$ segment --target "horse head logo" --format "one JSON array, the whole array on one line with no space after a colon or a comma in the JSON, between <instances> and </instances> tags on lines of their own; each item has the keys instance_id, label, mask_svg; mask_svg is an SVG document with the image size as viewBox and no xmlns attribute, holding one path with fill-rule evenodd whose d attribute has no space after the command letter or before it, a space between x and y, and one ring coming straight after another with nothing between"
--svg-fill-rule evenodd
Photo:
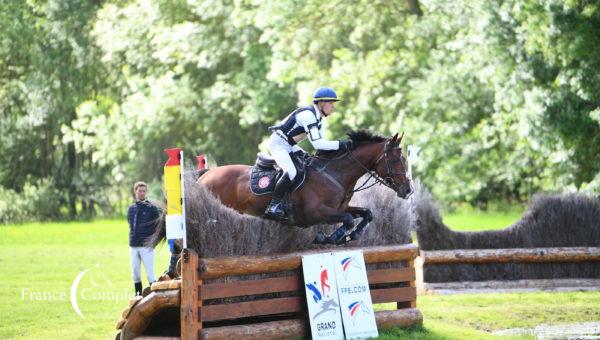
<instances>
[{"instance_id":1,"label":"horse head logo","mask_svg":"<svg viewBox=\"0 0 600 340\"><path fill-rule=\"evenodd\" d=\"M370 314L370 309L365 305L363 301L355 301L348 305L347 309L350 315L352 322L355 323L357 316L359 312L363 312L367 314Z\"/></svg>"}]
</instances>

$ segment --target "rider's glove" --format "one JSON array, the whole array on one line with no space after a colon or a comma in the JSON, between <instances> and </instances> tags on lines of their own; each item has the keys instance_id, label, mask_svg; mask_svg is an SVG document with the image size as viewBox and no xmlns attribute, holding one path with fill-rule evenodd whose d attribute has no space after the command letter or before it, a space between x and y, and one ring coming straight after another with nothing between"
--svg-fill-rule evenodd
<instances>
[{"instance_id":1,"label":"rider's glove","mask_svg":"<svg viewBox=\"0 0 600 340\"><path fill-rule=\"evenodd\" d=\"M293 152L292 155L298 158L302 159L308 156L308 153L303 150L300 149Z\"/></svg>"},{"instance_id":2,"label":"rider's glove","mask_svg":"<svg viewBox=\"0 0 600 340\"><path fill-rule=\"evenodd\" d=\"M351 151L352 149L352 140L348 140L346 141L339 141L339 150L346 151Z\"/></svg>"}]
</instances>

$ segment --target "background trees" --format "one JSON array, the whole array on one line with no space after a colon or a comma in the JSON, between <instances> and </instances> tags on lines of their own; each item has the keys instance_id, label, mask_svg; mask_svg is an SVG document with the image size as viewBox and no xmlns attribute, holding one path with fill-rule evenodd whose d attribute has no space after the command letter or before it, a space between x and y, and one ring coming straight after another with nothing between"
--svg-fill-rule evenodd
<instances>
[{"instance_id":1,"label":"background trees","mask_svg":"<svg viewBox=\"0 0 600 340\"><path fill-rule=\"evenodd\" d=\"M181 146L191 153L207 152L216 163L250 162L268 133L266 128L302 103L306 103L315 87L325 84L335 87L344 99L329 122L332 138L342 138L347 129L368 128L386 134L401 130L406 132L405 143L421 145L423 161L415 172L444 204L465 202L482 205L495 200L523 201L536 191L584 190L598 192L600 185L600 101L599 5L584 1L433 1L386 1L318 2L313 0L266 2L243 0L215 1L31 1L1 0L0 12L0 158L0 212L12 217L36 200L49 209L29 214L49 218L118 210L134 179L159 180L166 147Z\"/></svg>"}]
</instances>

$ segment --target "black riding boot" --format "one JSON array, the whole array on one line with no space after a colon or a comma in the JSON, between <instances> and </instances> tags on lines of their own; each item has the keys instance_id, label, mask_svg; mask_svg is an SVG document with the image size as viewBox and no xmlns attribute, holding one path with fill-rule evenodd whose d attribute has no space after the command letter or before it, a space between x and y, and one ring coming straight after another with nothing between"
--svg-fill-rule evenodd
<instances>
[{"instance_id":1,"label":"black riding boot","mask_svg":"<svg viewBox=\"0 0 600 340\"><path fill-rule=\"evenodd\" d=\"M291 186L292 182L289 178L288 174L284 173L278 181L275 186L271 202L270 203L265 212L265 217L268 218L280 221L285 217L285 211L283 210L283 206L282 199L286 192L288 192Z\"/></svg>"},{"instance_id":2,"label":"black riding boot","mask_svg":"<svg viewBox=\"0 0 600 340\"><path fill-rule=\"evenodd\" d=\"M142 294L142 283L140 282L136 282L134 283L135 291L135 295L138 296L138 295L141 296Z\"/></svg>"}]
</instances>

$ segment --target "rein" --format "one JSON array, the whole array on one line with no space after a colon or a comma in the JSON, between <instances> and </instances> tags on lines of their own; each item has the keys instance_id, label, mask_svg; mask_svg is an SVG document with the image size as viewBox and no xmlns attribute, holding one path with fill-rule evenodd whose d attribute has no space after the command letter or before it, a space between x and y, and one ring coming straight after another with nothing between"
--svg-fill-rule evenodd
<instances>
[{"instance_id":1,"label":"rein","mask_svg":"<svg viewBox=\"0 0 600 340\"><path fill-rule=\"evenodd\" d=\"M348 154L353 161L361 166L362 169L369 173L369 177L357 188L349 192L354 193L360 191L365 190L377 184L382 184L396 192L399 186L393 182L393 175L402 175L406 176L406 172L398 173L394 173L391 169L388 159L387 155L388 151L384 149L384 151L374 164L373 169L375 169L381 160L385 160L386 164L387 173L385 179L378 175L375 170L370 170L362 163L354 157L349 150ZM375 182L367 186L366 185L371 178L375 178Z\"/></svg>"},{"instance_id":2,"label":"rein","mask_svg":"<svg viewBox=\"0 0 600 340\"><path fill-rule=\"evenodd\" d=\"M374 185L381 184L397 192L399 185L395 184L393 180L393 175L402 175L406 176L406 172L402 172L396 173L392 170L388 160L388 152L389 152L387 144L385 144L383 153L379 157L373 166L373 169L376 169L377 166L383 159L386 163L386 167L387 173L385 178L383 178L377 174L375 170L369 170L363 163L354 157L351 151L347 151L339 156L334 158L323 158L315 155L314 157L321 160L330 161L340 160L348 156L366 172L369 176L359 187L348 192L347 194L351 194L357 192L373 187ZM367 186L366 185L371 178L375 178L375 182ZM321 170L325 170L326 166Z\"/></svg>"}]
</instances>

